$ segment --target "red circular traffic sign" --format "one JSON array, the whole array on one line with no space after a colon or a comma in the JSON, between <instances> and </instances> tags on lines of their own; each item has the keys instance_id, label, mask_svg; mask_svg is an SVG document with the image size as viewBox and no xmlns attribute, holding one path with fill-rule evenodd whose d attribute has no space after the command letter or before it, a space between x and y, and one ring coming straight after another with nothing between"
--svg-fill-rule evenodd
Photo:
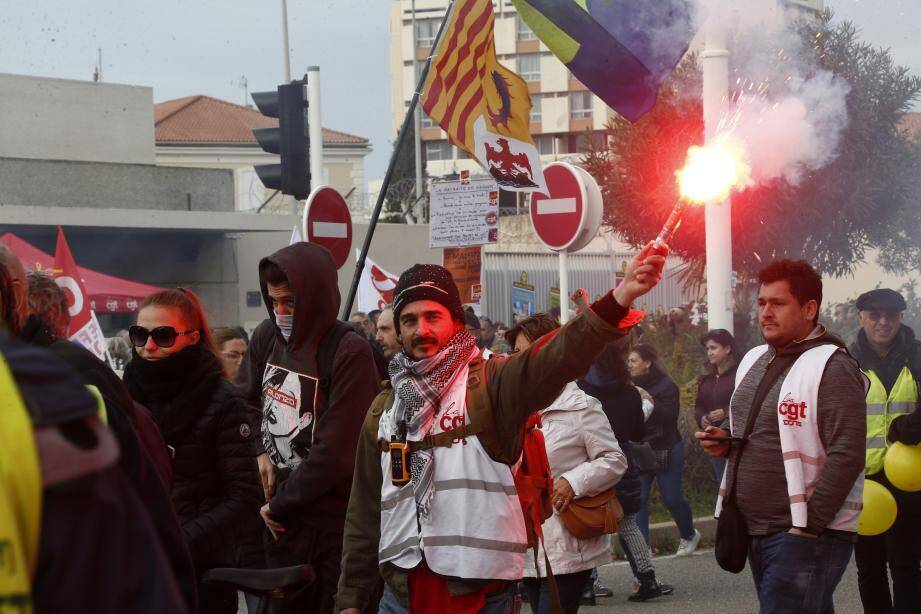
<instances>
[{"instance_id":1,"label":"red circular traffic sign","mask_svg":"<svg viewBox=\"0 0 921 614\"><path fill-rule=\"evenodd\" d=\"M550 163L543 170L550 197L540 193L532 193L530 208L530 217L537 236L550 249L561 251L570 246L580 233L585 213L586 190L580 175L571 165L564 163Z\"/></svg>"},{"instance_id":2,"label":"red circular traffic sign","mask_svg":"<svg viewBox=\"0 0 921 614\"><path fill-rule=\"evenodd\" d=\"M536 192L532 193L529 214L535 232L542 243L552 250L572 252L583 248L597 234L601 219L601 195L596 182L586 171L571 164L563 162L554 162L544 167L543 171L547 186L549 196Z\"/></svg>"},{"instance_id":3,"label":"red circular traffic sign","mask_svg":"<svg viewBox=\"0 0 921 614\"><path fill-rule=\"evenodd\" d=\"M334 188L327 186L319 186L310 193L304 212L304 235L308 241L323 246L331 252L337 268L341 268L348 258L351 249L352 239L352 227L350 211L344 199Z\"/></svg>"}]
</instances>

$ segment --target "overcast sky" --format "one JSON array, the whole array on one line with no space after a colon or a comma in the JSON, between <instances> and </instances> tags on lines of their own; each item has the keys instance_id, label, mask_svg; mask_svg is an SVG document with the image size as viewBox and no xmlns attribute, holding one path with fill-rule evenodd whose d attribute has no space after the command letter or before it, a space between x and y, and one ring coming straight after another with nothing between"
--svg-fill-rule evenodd
<instances>
[{"instance_id":1,"label":"overcast sky","mask_svg":"<svg viewBox=\"0 0 921 614\"><path fill-rule=\"evenodd\" d=\"M0 72L86 80L92 80L98 47L103 49L103 78L108 82L152 86L155 102L202 93L238 103L244 102L240 78L246 76L250 91L270 90L283 81L283 52L281 40L281 0L4 0L0 20ZM323 125L370 138L374 149L366 167L368 179L382 177L391 149L388 0L288 0L293 77L301 76L308 65L321 65ZM921 0L826 0L838 17L856 22L869 42L891 48L895 61L921 73Z\"/></svg>"}]
</instances>

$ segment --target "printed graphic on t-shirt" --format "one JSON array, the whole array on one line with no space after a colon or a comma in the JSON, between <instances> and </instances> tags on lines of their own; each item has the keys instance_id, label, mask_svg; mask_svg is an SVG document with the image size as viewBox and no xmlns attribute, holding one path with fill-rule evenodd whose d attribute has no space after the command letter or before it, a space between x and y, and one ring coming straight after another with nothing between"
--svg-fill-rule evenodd
<instances>
[{"instance_id":1,"label":"printed graphic on t-shirt","mask_svg":"<svg viewBox=\"0 0 921 614\"><path fill-rule=\"evenodd\" d=\"M316 378L299 373L271 364L267 364L263 378L263 442L266 451L273 463L279 467L295 468L305 457L312 443L318 387Z\"/></svg>"}]
</instances>

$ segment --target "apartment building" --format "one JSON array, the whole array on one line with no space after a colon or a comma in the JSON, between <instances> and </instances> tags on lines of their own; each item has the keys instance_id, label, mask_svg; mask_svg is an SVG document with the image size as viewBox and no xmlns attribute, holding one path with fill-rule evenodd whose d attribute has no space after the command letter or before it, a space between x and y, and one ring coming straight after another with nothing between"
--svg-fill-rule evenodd
<instances>
[{"instance_id":1,"label":"apartment building","mask_svg":"<svg viewBox=\"0 0 921 614\"><path fill-rule=\"evenodd\" d=\"M574 77L537 37L518 14L510 0L494 0L496 53L500 61L527 81L532 99L531 130L544 162L573 159L588 149L590 133L602 130L613 112ZM392 129L394 135L398 132L415 89L425 61L432 52L436 35L448 4L447 0L393 0L391 4L390 25L390 57L392 80ZM451 145L444 132L423 114L421 136L429 177L438 177L466 170L476 171L478 165L463 151ZM776 0L775 8L796 13L817 11L823 9L823 0ZM703 37L698 35L691 47L702 45Z\"/></svg>"},{"instance_id":2,"label":"apartment building","mask_svg":"<svg viewBox=\"0 0 921 614\"><path fill-rule=\"evenodd\" d=\"M569 159L588 148L588 133L603 129L610 112L606 105L570 74L568 70L535 35L515 10L510 0L495 0L495 42L498 59L527 81L532 99L531 132L545 162ZM402 122L426 59L431 53L436 34L448 3L444 0L415 0L415 36L412 27L413 20L411 0L395 0L391 6L391 54L393 133L397 132ZM464 170L475 170L479 167L465 152L451 145L444 132L423 114L421 135L429 177L438 177ZM413 53L416 59L414 74Z\"/></svg>"}]
</instances>

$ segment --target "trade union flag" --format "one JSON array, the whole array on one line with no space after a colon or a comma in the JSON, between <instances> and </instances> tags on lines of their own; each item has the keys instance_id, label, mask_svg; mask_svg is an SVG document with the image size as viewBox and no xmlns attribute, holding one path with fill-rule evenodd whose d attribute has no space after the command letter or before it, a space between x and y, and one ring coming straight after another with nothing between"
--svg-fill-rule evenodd
<instances>
[{"instance_id":1,"label":"trade union flag","mask_svg":"<svg viewBox=\"0 0 921 614\"><path fill-rule=\"evenodd\" d=\"M610 107L634 123L655 105L658 89L687 51L696 29L696 17L689 0L511 0L520 15L540 39L568 67L572 74Z\"/></svg>"},{"instance_id":2,"label":"trade union flag","mask_svg":"<svg viewBox=\"0 0 921 614\"><path fill-rule=\"evenodd\" d=\"M456 0L453 5L442 37L435 51L421 96L422 106L428 116L446 132L450 141L476 159L505 190L546 192L539 154L529 131L531 102L526 81L498 62L495 51L493 5L491 0Z\"/></svg>"},{"instance_id":3,"label":"trade union flag","mask_svg":"<svg viewBox=\"0 0 921 614\"><path fill-rule=\"evenodd\" d=\"M82 279L61 227L59 225L54 264L54 275L55 281L65 294L70 317L69 340L78 343L95 354L101 360L106 360L107 342L92 307Z\"/></svg>"}]
</instances>

